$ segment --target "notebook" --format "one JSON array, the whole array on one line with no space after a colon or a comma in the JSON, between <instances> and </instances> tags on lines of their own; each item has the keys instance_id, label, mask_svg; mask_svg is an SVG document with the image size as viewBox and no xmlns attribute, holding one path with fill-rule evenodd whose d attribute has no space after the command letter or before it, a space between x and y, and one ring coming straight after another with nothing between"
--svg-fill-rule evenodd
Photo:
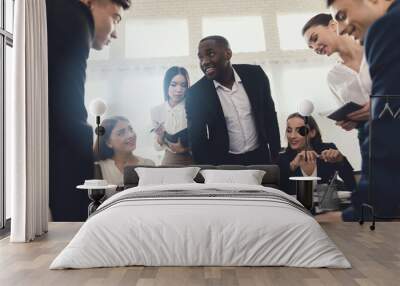
<instances>
[{"instance_id":1,"label":"notebook","mask_svg":"<svg viewBox=\"0 0 400 286\"><path fill-rule=\"evenodd\" d=\"M328 118L333 120L338 121L348 120L347 116L351 113L356 111L362 108L363 106L360 105L353 102L349 102L347 103L338 109L331 113L327 116Z\"/></svg>"},{"instance_id":2,"label":"notebook","mask_svg":"<svg viewBox=\"0 0 400 286\"><path fill-rule=\"evenodd\" d=\"M167 144L172 143L177 143L178 141L178 139L180 139L181 145L185 147L188 147L188 129L186 128L174 134L170 134L166 132L165 135L164 139Z\"/></svg>"}]
</instances>

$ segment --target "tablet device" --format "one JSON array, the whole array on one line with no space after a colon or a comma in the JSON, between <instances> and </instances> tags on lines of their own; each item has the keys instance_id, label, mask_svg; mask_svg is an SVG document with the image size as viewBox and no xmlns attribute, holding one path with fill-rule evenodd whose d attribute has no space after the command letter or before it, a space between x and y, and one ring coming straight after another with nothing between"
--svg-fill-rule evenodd
<instances>
[{"instance_id":1,"label":"tablet device","mask_svg":"<svg viewBox=\"0 0 400 286\"><path fill-rule=\"evenodd\" d=\"M333 120L336 121L341 121L348 120L347 115L362 108L363 106L360 105L353 102L349 102L344 105L327 116L328 118Z\"/></svg>"}]
</instances>

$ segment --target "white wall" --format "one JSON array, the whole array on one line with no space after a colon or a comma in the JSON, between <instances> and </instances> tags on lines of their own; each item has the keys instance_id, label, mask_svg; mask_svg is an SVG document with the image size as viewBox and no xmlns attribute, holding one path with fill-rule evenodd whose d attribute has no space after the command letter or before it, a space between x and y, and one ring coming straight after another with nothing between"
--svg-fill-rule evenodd
<instances>
[{"instance_id":1,"label":"white wall","mask_svg":"<svg viewBox=\"0 0 400 286\"><path fill-rule=\"evenodd\" d=\"M344 132L331 121L317 114L319 112L336 108L336 103L326 84L326 73L336 60L314 55L310 50L281 50L277 16L295 13L308 14L326 12L324 1L318 0L297 1L293 0L278 0L274 1L256 0L240 1L180 0L176 1L158 0L135 0L131 9L125 16L123 21L118 29L119 39L112 43L111 47L105 51L92 53L88 68L88 74L86 90L86 104L98 97L105 99L110 107L107 116L116 115L124 115L130 119L138 135L138 143L137 154L159 161L162 154L153 150L149 111L151 107L163 101L162 80L165 70L174 64L186 67L189 71L192 83L198 80L203 75L198 67L197 52L197 45L202 36L203 18L240 17L261 17L264 33L265 51L245 53L236 53L233 45L233 63L248 63L261 65L271 80L273 95L278 112L281 135L283 140L286 116L297 110L297 103L306 98L314 101L316 108L315 117L321 128L324 141L336 143L341 151L347 156L355 169L360 169L360 156L355 132ZM135 44L125 40L126 23L128 19L166 21L167 24L169 19L183 19L187 21L188 35L181 36L188 39L189 55L158 58L129 58L125 56L125 49ZM285 27L292 33L294 41L299 37L301 27L293 22L293 26ZM160 54L159 49L164 49L167 42L161 35L159 46L150 45L148 49L156 49L154 54ZM149 39L146 34L130 40L140 43ZM234 33L228 32L231 42L238 42ZM181 39L175 35L170 35L169 39ZM89 121L94 125L94 118L90 116ZM235 31L240 38L240 31L237 27Z\"/></svg>"}]
</instances>

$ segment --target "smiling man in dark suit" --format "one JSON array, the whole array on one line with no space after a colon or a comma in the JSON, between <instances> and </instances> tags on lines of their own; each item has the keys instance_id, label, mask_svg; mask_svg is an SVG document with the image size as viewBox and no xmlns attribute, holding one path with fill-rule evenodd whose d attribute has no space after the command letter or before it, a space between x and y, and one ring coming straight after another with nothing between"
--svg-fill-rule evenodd
<instances>
[{"instance_id":1,"label":"smiling man in dark suit","mask_svg":"<svg viewBox=\"0 0 400 286\"><path fill-rule=\"evenodd\" d=\"M228 42L223 36L209 36L200 41L198 49L198 57L200 61L200 67L205 75L188 90L186 105L190 146L194 160L198 164L241 164L246 165L270 163L276 161L280 148L280 141L279 130L275 108L270 92L269 80L260 66L252 65L231 65L232 52Z\"/></svg>"},{"instance_id":2,"label":"smiling man in dark suit","mask_svg":"<svg viewBox=\"0 0 400 286\"><path fill-rule=\"evenodd\" d=\"M359 191L355 193L352 199L357 210L361 203L366 201L367 189L371 188L372 200L377 216L384 218L400 217L400 178L399 174L400 150L398 143L400 139L400 32L400 0L327 0L327 4L330 8L334 19L339 23L339 33L352 35L364 43L366 59L369 65L372 82L372 91L371 126L367 125L367 131L372 130L361 147L363 164L362 169L362 178L360 182ZM368 180L370 169L371 167L371 176ZM370 159L372 164L369 166Z\"/></svg>"}]
</instances>

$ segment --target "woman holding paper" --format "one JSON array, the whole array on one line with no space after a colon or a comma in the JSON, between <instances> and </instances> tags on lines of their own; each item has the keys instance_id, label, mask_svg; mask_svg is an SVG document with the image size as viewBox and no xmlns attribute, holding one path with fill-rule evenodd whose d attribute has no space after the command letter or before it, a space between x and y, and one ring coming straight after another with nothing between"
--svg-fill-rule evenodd
<instances>
[{"instance_id":1,"label":"woman holding paper","mask_svg":"<svg viewBox=\"0 0 400 286\"><path fill-rule=\"evenodd\" d=\"M164 156L162 161L162 165L187 165L192 164L192 159L189 152L187 130L187 124L185 108L185 93L189 86L189 76L187 70L182 67L173 66L166 71L164 78L164 103L155 107L151 111L151 117L153 125L152 131L155 133L155 141L154 145L156 150L165 150Z\"/></svg>"},{"instance_id":2,"label":"woman holding paper","mask_svg":"<svg viewBox=\"0 0 400 286\"><path fill-rule=\"evenodd\" d=\"M353 169L350 164L333 143L323 143L319 127L313 117L309 117L308 123L309 129L307 132L304 119L299 113L294 113L289 116L287 120L286 135L288 146L279 156L279 163L281 179L281 189L290 194L295 194L296 191L294 182L290 181L288 177L297 176L317 176L322 178L318 183L328 183L334 176L336 171L343 180L348 191L353 191L356 184L353 174ZM306 135L308 138L310 145L306 153Z\"/></svg>"},{"instance_id":3,"label":"woman holding paper","mask_svg":"<svg viewBox=\"0 0 400 286\"><path fill-rule=\"evenodd\" d=\"M354 102L363 106L361 109L347 115L348 120L337 122L337 125L348 131L358 127L359 129L359 140L363 141L362 127L369 117L369 99L372 83L369 72L369 68L364 55L363 48L359 43L350 36L337 34L337 24L333 19L331 15L322 13L315 16L306 23L302 30L303 35L309 47L314 50L317 54L330 56L336 53L340 56L340 61L332 68L328 74L327 79L329 87L341 106L349 102Z\"/></svg>"}]
</instances>

